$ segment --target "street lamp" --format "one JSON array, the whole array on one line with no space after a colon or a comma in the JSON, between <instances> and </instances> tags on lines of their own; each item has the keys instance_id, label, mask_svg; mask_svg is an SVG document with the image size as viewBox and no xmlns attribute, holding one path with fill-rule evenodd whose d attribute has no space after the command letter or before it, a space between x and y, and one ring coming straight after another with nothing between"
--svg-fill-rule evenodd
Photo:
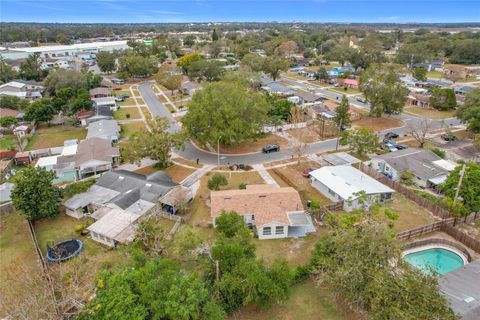
<instances>
[{"instance_id":1,"label":"street lamp","mask_svg":"<svg viewBox=\"0 0 480 320\"><path fill-rule=\"evenodd\" d=\"M223 136L219 136L219 138L217 140L217 165L220 166L220 159L219 144L220 140L222 137Z\"/></svg>"}]
</instances>

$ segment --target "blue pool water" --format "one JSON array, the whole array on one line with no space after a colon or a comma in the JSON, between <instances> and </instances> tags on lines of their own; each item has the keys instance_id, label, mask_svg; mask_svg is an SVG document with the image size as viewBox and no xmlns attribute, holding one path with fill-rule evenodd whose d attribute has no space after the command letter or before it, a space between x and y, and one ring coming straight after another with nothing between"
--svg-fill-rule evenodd
<instances>
[{"instance_id":1,"label":"blue pool water","mask_svg":"<svg viewBox=\"0 0 480 320\"><path fill-rule=\"evenodd\" d=\"M423 250L418 252L410 253L403 257L405 261L406 261L415 267L425 272L429 272L432 270L441 275L451 271L464 265L463 259L457 254L449 250L441 248L433 248L431 249Z\"/></svg>"}]
</instances>

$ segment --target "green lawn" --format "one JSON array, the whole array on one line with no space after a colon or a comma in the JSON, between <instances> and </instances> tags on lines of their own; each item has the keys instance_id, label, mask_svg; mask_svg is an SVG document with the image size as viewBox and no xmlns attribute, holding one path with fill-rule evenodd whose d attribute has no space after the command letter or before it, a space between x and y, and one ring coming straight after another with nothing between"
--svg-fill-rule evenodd
<instances>
[{"instance_id":1,"label":"green lawn","mask_svg":"<svg viewBox=\"0 0 480 320\"><path fill-rule=\"evenodd\" d=\"M121 129L122 127L121 136L127 138L132 134L135 132L137 132L146 128L144 122L140 121L136 122L133 122L120 125Z\"/></svg>"},{"instance_id":2,"label":"green lawn","mask_svg":"<svg viewBox=\"0 0 480 320\"><path fill-rule=\"evenodd\" d=\"M443 77L443 72L441 71L431 71L427 72L427 78L430 78L439 79Z\"/></svg>"},{"instance_id":3,"label":"green lawn","mask_svg":"<svg viewBox=\"0 0 480 320\"><path fill-rule=\"evenodd\" d=\"M125 99L124 101L118 102L116 103L120 106L133 105L135 105L135 103L134 99L130 97L130 98Z\"/></svg>"},{"instance_id":4,"label":"green lawn","mask_svg":"<svg viewBox=\"0 0 480 320\"><path fill-rule=\"evenodd\" d=\"M15 149L18 147L18 143L17 140L14 135L10 134L7 134L0 138L0 150L10 150Z\"/></svg>"},{"instance_id":5,"label":"green lawn","mask_svg":"<svg viewBox=\"0 0 480 320\"><path fill-rule=\"evenodd\" d=\"M270 308L262 309L251 306L243 307L228 319L235 320L271 319L286 320L315 320L319 319L332 320L357 319L354 315L341 309L336 302L332 293L325 289L318 287L311 278L294 286L291 290L289 300L284 304L273 304Z\"/></svg>"},{"instance_id":6,"label":"green lawn","mask_svg":"<svg viewBox=\"0 0 480 320\"><path fill-rule=\"evenodd\" d=\"M333 88L330 88L329 90L344 94L353 94L360 93L361 91L357 89L349 88L348 87L346 91L345 92L344 87L337 87Z\"/></svg>"},{"instance_id":7,"label":"green lawn","mask_svg":"<svg viewBox=\"0 0 480 320\"><path fill-rule=\"evenodd\" d=\"M122 108L118 110L113 112L114 118L114 119L118 120L133 119L140 119L141 117L137 107L132 107L134 108ZM130 116L128 117L127 118L127 113Z\"/></svg>"},{"instance_id":8,"label":"green lawn","mask_svg":"<svg viewBox=\"0 0 480 320\"><path fill-rule=\"evenodd\" d=\"M421 117L425 117L431 119L440 120L450 118L455 116L455 112L454 110L448 111L440 111L433 109L424 109L426 108L408 106L404 108L404 112L409 113L411 113Z\"/></svg>"},{"instance_id":9,"label":"green lawn","mask_svg":"<svg viewBox=\"0 0 480 320\"><path fill-rule=\"evenodd\" d=\"M69 126L59 125L51 126L41 125L36 131L35 135L30 138L26 150L32 150L46 148L63 146L64 141L67 140L76 139L81 140L85 139L87 132L86 128L80 127Z\"/></svg>"}]
</instances>

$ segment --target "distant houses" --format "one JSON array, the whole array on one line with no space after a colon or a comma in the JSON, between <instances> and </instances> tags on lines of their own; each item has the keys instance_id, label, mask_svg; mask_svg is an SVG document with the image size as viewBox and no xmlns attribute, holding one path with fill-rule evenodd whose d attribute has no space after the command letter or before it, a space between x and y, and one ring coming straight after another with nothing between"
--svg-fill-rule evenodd
<instances>
[{"instance_id":1,"label":"distant houses","mask_svg":"<svg viewBox=\"0 0 480 320\"><path fill-rule=\"evenodd\" d=\"M4 84L0 85L0 96L13 96L24 99L29 99L33 100L37 99L42 98L42 94L45 88L34 81L15 80Z\"/></svg>"}]
</instances>

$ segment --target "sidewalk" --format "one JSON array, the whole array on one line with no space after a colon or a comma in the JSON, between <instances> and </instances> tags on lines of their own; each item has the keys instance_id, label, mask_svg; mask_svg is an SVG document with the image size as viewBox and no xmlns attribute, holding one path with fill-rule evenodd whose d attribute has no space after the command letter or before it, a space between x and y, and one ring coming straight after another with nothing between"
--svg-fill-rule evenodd
<instances>
[{"instance_id":1,"label":"sidewalk","mask_svg":"<svg viewBox=\"0 0 480 320\"><path fill-rule=\"evenodd\" d=\"M277 187L281 187L279 185L268 172L262 164L259 164L251 166L260 174L260 175L266 183Z\"/></svg>"}]
</instances>

